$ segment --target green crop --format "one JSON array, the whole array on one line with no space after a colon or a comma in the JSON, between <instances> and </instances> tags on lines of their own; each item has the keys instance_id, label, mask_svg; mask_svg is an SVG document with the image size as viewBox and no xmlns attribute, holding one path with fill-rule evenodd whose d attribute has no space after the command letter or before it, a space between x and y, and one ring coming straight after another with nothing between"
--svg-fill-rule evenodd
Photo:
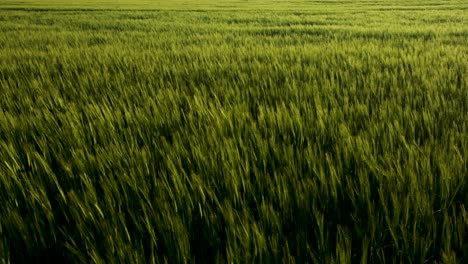
<instances>
[{"instance_id":1,"label":"green crop","mask_svg":"<svg viewBox=\"0 0 468 264\"><path fill-rule=\"evenodd\" d=\"M0 263L15 263L215 263L466 263L468 259L468 28L468 2L459 0L361 1L282 1L260 0L230 1L62 1L13 0L0 2Z\"/></svg>"}]
</instances>

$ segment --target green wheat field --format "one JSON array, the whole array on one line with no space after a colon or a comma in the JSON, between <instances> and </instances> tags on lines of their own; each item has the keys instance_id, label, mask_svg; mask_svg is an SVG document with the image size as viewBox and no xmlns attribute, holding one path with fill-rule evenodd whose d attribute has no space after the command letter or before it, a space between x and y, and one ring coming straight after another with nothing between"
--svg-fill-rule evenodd
<instances>
[{"instance_id":1,"label":"green wheat field","mask_svg":"<svg viewBox=\"0 0 468 264\"><path fill-rule=\"evenodd\" d=\"M217 0L136 0L0 0L0 264L11 263L447 263L468 263L468 0Z\"/></svg>"}]
</instances>

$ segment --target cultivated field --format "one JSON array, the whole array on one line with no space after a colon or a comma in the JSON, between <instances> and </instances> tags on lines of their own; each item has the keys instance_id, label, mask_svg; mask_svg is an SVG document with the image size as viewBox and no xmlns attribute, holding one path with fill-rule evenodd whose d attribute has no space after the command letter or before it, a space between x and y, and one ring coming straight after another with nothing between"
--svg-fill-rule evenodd
<instances>
[{"instance_id":1,"label":"cultivated field","mask_svg":"<svg viewBox=\"0 0 468 264\"><path fill-rule=\"evenodd\" d=\"M0 263L13 263L133 263L468 263L468 0L441 1L406 0L304 1L243 0L129 1L0 0Z\"/></svg>"}]
</instances>

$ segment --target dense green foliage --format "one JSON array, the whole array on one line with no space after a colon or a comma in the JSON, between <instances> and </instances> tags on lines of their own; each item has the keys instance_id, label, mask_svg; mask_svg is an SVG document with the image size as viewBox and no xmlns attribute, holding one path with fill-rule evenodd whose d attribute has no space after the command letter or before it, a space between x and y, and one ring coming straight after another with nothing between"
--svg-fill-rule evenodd
<instances>
[{"instance_id":1,"label":"dense green foliage","mask_svg":"<svg viewBox=\"0 0 468 264\"><path fill-rule=\"evenodd\" d=\"M211 263L215 262L242 263L296 262L301 263L454 263L468 257L468 26L468 1L312 1L276 2L260 1L150 2L95 2L27 1L1 1L0 6L0 257L2 263L60 260L69 263Z\"/></svg>"}]
</instances>

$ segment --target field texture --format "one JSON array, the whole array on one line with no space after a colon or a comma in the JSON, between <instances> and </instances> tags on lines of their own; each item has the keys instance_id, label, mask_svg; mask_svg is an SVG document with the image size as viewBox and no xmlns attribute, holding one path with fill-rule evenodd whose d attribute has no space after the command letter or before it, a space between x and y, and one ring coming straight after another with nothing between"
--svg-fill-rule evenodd
<instances>
[{"instance_id":1,"label":"field texture","mask_svg":"<svg viewBox=\"0 0 468 264\"><path fill-rule=\"evenodd\" d=\"M468 263L468 1L391 1L211 1L127 1L0 0L0 263L115 263Z\"/></svg>"}]
</instances>

